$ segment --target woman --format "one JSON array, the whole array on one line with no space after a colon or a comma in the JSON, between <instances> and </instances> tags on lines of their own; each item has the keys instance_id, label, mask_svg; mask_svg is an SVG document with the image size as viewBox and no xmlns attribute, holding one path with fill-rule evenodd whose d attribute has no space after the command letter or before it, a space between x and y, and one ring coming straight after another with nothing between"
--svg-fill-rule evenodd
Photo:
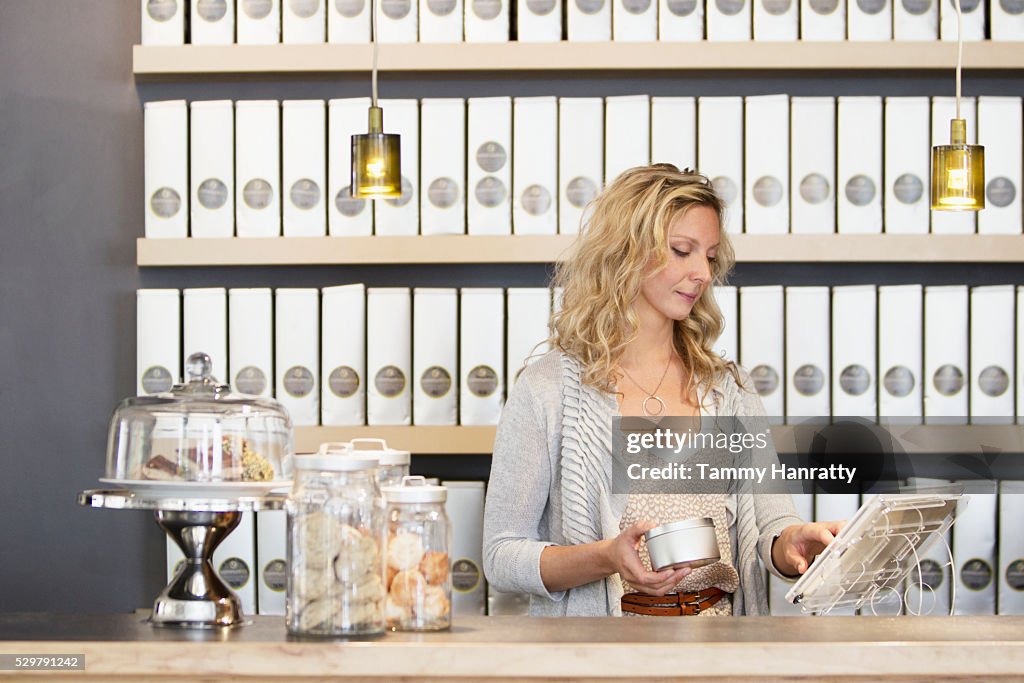
<instances>
[{"instance_id":1,"label":"woman","mask_svg":"<svg viewBox=\"0 0 1024 683\"><path fill-rule=\"evenodd\" d=\"M484 566L486 577L499 590L531 593L531 615L597 616L636 612L630 594L679 594L678 602L700 602L704 614L768 614L765 584L757 557L775 574L790 579L800 574L838 531L839 523L805 524L796 516L789 496L612 494L611 488L611 433L613 416L657 416L763 415L763 407L746 374L710 350L723 325L711 288L724 280L735 260L727 236L722 230L723 205L706 178L665 163L623 172L595 201L573 257L560 267L555 280L565 291L553 324L552 350L524 369L504 407L496 439L485 511ZM713 517L723 560L705 568L651 571L645 560L644 532L657 524L692 517Z\"/></svg>"}]
</instances>

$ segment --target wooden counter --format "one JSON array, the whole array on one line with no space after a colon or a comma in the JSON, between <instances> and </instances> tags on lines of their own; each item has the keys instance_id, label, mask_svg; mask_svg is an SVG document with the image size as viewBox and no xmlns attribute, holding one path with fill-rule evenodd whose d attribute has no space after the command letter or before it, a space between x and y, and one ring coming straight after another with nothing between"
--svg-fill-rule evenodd
<instances>
[{"instance_id":1,"label":"wooden counter","mask_svg":"<svg viewBox=\"0 0 1024 683\"><path fill-rule=\"evenodd\" d=\"M256 617L250 626L221 633L152 628L141 614L107 616L0 614L0 654L85 654L85 671L54 673L0 671L0 682L53 680L113 683L169 681L403 681L580 681L643 680L663 682L681 680L865 680L904 681L1019 680L1024 674L1024 617L893 618L889 617L642 618L534 619L523 617L463 617L451 632L430 634L397 633L370 640L313 642L288 640L282 618Z\"/></svg>"}]
</instances>

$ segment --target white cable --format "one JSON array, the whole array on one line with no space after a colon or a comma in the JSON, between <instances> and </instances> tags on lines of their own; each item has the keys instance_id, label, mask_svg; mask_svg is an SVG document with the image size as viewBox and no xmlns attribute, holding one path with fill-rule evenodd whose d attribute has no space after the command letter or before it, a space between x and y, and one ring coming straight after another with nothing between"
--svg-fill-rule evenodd
<instances>
[{"instance_id":1,"label":"white cable","mask_svg":"<svg viewBox=\"0 0 1024 683\"><path fill-rule=\"evenodd\" d=\"M957 39L958 46L957 51L956 80L956 118L961 119L960 105L961 95L961 81L962 59L963 44L962 33L962 17L961 0L955 0L958 26Z\"/></svg>"},{"instance_id":2,"label":"white cable","mask_svg":"<svg viewBox=\"0 0 1024 683\"><path fill-rule=\"evenodd\" d=\"M378 58L377 13L378 0L371 0L371 32L372 54L372 69L371 73L372 91L372 107L377 107L378 95L377 80Z\"/></svg>"}]
</instances>

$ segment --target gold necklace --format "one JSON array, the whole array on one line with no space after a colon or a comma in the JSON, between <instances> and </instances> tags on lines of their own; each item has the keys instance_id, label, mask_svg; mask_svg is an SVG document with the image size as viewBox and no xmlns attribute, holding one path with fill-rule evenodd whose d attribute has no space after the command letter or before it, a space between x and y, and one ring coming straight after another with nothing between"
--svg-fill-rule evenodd
<instances>
[{"instance_id":1,"label":"gold necklace","mask_svg":"<svg viewBox=\"0 0 1024 683\"><path fill-rule=\"evenodd\" d=\"M645 417L649 417L662 415L666 408L665 402L656 394L667 375L668 370L671 365L672 358L674 354L672 354L658 383L653 392L649 392L640 385L628 372L623 366L619 366L627 378L629 378L640 390L649 395L643 400L642 409ZM648 408L648 402L653 400L658 402L659 408L657 412L650 412Z\"/></svg>"}]
</instances>

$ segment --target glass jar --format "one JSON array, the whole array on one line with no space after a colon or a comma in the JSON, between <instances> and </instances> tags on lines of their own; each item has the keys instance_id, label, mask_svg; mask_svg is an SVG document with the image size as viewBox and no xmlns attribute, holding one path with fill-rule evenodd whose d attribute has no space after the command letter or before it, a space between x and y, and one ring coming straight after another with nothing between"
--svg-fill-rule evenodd
<instances>
[{"instance_id":1,"label":"glass jar","mask_svg":"<svg viewBox=\"0 0 1024 683\"><path fill-rule=\"evenodd\" d=\"M387 522L385 619L392 630L415 631L430 631L448 629L451 625L451 589L449 549L451 529L445 509L447 493L446 487L427 485L423 477L404 477L401 486L389 486L382 489L385 497Z\"/></svg>"},{"instance_id":2,"label":"glass jar","mask_svg":"<svg viewBox=\"0 0 1024 683\"><path fill-rule=\"evenodd\" d=\"M316 455L299 455L294 458L294 483L287 505L287 559L289 570L287 586L286 621L288 632L299 635L326 636L363 635L381 633L384 629L383 609L385 594L383 580L384 505L375 477L376 460L339 452L336 444L329 450L326 443Z\"/></svg>"},{"instance_id":3,"label":"glass jar","mask_svg":"<svg viewBox=\"0 0 1024 683\"><path fill-rule=\"evenodd\" d=\"M350 441L352 451L362 457L371 456L377 458L377 478L379 486L401 486L404 477L408 476L411 459L410 452L390 448L384 439L372 438L357 438Z\"/></svg>"}]
</instances>

